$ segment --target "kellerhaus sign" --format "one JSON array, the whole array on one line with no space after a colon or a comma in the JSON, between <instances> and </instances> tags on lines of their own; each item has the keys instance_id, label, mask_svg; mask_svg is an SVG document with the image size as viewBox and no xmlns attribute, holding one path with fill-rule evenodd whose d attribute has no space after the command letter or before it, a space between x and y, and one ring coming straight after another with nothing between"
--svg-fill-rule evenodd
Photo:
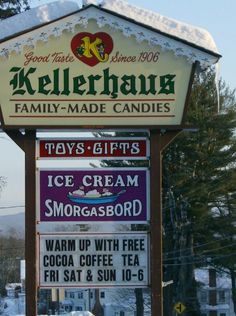
<instances>
[{"instance_id":1,"label":"kellerhaus sign","mask_svg":"<svg viewBox=\"0 0 236 316\"><path fill-rule=\"evenodd\" d=\"M155 22L148 25L144 17L140 17L140 21L136 21L120 9L113 6L105 5L101 7L91 4L81 9L68 15L33 28L29 31L25 30L16 37L7 37L0 46L1 62L1 94L0 98L2 122L5 128L15 126L27 128L34 127L113 126L180 126L183 122L185 110L191 86L191 78L194 72L193 67L198 60L201 66L205 67L217 61L220 56L216 53L183 40L159 30Z\"/></svg>"},{"instance_id":2,"label":"kellerhaus sign","mask_svg":"<svg viewBox=\"0 0 236 316\"><path fill-rule=\"evenodd\" d=\"M25 151L26 179L26 217L26 316L37 315L37 287L144 287L151 286L151 315L163 315L162 263L162 209L161 158L163 149L186 127L185 116L194 73L197 67L202 70L216 63L220 57L211 35L204 30L164 17L159 14L133 6L122 0L104 0L99 4L94 0L84 0L81 10L76 2L60 1L30 10L1 22L0 35L0 59L1 71L0 114L1 128ZM60 234L41 233L37 229L37 220L43 222L116 222L142 224L150 220L150 232L96 233L77 234L73 232ZM36 159L77 159L85 157L105 159L133 159L150 157L150 172L145 168L116 169L112 170L95 168L88 170L58 168L54 170L39 168L36 180ZM131 132L148 130L150 137L150 151L139 152L143 146L134 139L102 139L98 137L92 141L84 139L42 139L37 142L37 132L47 130L65 132L70 128L77 131L83 128L92 132L96 129L114 131L120 128ZM99 295L97 295L94 315L100 315Z\"/></svg>"}]
</instances>

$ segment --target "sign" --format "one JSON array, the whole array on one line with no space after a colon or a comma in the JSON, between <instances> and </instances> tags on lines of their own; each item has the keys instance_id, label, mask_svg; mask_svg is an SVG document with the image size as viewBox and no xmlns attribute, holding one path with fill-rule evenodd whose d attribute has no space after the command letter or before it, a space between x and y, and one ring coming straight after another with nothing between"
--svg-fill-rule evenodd
<instances>
[{"instance_id":1,"label":"sign","mask_svg":"<svg viewBox=\"0 0 236 316\"><path fill-rule=\"evenodd\" d=\"M145 168L128 168L112 169L108 168L102 169L88 169L74 170L67 169L51 170L39 170L39 187L37 191L40 192L38 201L39 205L38 210L38 220L44 222L77 222L81 223L86 222L121 222L144 223L149 219L149 171Z\"/></svg>"},{"instance_id":2,"label":"sign","mask_svg":"<svg viewBox=\"0 0 236 316\"><path fill-rule=\"evenodd\" d=\"M101 27L99 33L96 22L91 19L86 27L86 31L81 25L77 25L73 31L62 32L59 37L53 36L49 37L48 42L44 42L39 38L51 31L51 24L18 36L18 42L28 42L27 37L38 38L37 48L26 46L22 54L11 54L9 58L2 57L1 69L2 83L0 101L4 126L30 127L34 126L50 128L72 126L88 126L92 127L101 126L160 126L181 125L191 72L192 64L184 57L176 58L174 52L162 50L158 45L149 45L147 41L138 41L133 37L125 37L121 30L113 30L108 26ZM63 18L63 23L69 23L73 17ZM54 22L55 30L61 22Z\"/></svg>"},{"instance_id":3,"label":"sign","mask_svg":"<svg viewBox=\"0 0 236 316\"><path fill-rule=\"evenodd\" d=\"M182 314L186 309L186 307L183 303L179 302L175 304L174 308L175 310L178 314Z\"/></svg>"},{"instance_id":4,"label":"sign","mask_svg":"<svg viewBox=\"0 0 236 316\"><path fill-rule=\"evenodd\" d=\"M82 139L42 139L38 140L37 145L37 154L39 158L53 159L57 158L74 158L78 159L85 158L94 158L117 159L145 159L149 154L149 144L146 138L103 138L96 138L86 139L80 138Z\"/></svg>"},{"instance_id":5,"label":"sign","mask_svg":"<svg viewBox=\"0 0 236 316\"><path fill-rule=\"evenodd\" d=\"M40 247L39 260L39 287L86 287L90 288L109 287L128 287L126 288L147 287L149 284L149 239L147 233L141 232L123 232L114 234L107 233L95 234L91 233L83 234L43 234L39 235L39 243Z\"/></svg>"}]
</instances>

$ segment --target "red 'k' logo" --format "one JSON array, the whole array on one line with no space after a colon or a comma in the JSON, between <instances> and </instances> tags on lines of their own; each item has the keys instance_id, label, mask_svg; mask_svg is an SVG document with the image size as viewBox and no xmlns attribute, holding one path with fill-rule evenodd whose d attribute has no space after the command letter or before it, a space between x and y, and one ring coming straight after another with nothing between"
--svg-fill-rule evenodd
<instances>
[{"instance_id":1,"label":"red 'k' logo","mask_svg":"<svg viewBox=\"0 0 236 316\"><path fill-rule=\"evenodd\" d=\"M72 39L71 44L71 49L74 55L81 61L86 64L90 66L94 66L101 62L107 62L109 58L109 54L113 51L113 41L110 35L104 32L100 32L93 34L86 32L76 34Z\"/></svg>"}]
</instances>

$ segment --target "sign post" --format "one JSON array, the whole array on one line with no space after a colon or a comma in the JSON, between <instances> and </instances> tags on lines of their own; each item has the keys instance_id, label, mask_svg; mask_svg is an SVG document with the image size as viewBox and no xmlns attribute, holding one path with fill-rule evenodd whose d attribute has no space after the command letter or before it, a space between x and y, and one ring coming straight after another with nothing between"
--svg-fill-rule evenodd
<instances>
[{"instance_id":1,"label":"sign post","mask_svg":"<svg viewBox=\"0 0 236 316\"><path fill-rule=\"evenodd\" d=\"M150 161L150 201L151 219L150 224L151 266L151 270L152 310L152 315L163 315L163 300L162 277L162 206L162 152L167 145L181 132L179 131L171 131L164 133L160 130L152 130L150 134L150 154L151 152Z\"/></svg>"},{"instance_id":2,"label":"sign post","mask_svg":"<svg viewBox=\"0 0 236 316\"><path fill-rule=\"evenodd\" d=\"M37 245L36 216L35 206L36 204L36 163L35 159L36 137L36 130L27 130L24 136L20 132L14 131L5 131L8 135L25 153L25 222L25 257L26 281L25 285L26 291L26 315L37 315L37 270L36 261L37 253L36 255Z\"/></svg>"},{"instance_id":3,"label":"sign post","mask_svg":"<svg viewBox=\"0 0 236 316\"><path fill-rule=\"evenodd\" d=\"M35 263L36 253L36 236L36 216L35 211L36 189L35 173L36 167L35 155L36 133L35 131L27 131L24 145L25 149L25 163L26 167L25 180L26 191L25 196L25 203L26 207L25 212L25 224L27 228L25 231L25 244L26 274L27 272L26 285L27 292L26 299L26 315L37 315L37 281L36 283L37 275L37 268Z\"/></svg>"},{"instance_id":4,"label":"sign post","mask_svg":"<svg viewBox=\"0 0 236 316\"><path fill-rule=\"evenodd\" d=\"M142 21L136 22L124 13L120 14L114 8L108 10L100 5L86 5L76 12L47 21L3 40L0 44L0 55L2 82L2 88L0 98L0 117L2 129L25 151L26 213L25 217L26 235L26 316L37 315L37 286L65 286L65 280L69 279L68 284L86 286L88 282L96 287L116 284L121 287L127 283L131 286L142 287L151 286L152 296L152 315L163 316L162 269L162 150L175 138L178 133L185 129L185 117L196 65L199 63L203 69L218 61L220 54L193 41L160 31L159 25L150 25ZM150 129L150 205L147 184L149 180L147 170L114 171L69 171L40 171L40 185L36 187L36 156L45 159L78 159L82 158L109 159L144 159L149 155L145 141L139 139L132 143L123 139L71 141L65 140L41 140L37 154L35 150L37 130L65 131L69 129L110 130L114 131L126 128L133 129ZM145 234L140 237L136 236L128 242L131 248L127 251L123 237L109 237L112 243L118 247L117 255L110 250L110 257L96 257L95 251L98 244L103 242L96 236L90 235L90 239L81 237L91 242L80 256L75 246L81 239L73 236L68 249L61 245L68 245L66 236L57 236L58 239L39 237L41 244L40 278L37 278L36 257L36 220L44 222L56 221L87 222L92 221L109 222L111 218L116 222L135 223L145 223L148 219L150 206L150 258L151 276L149 281L148 239ZM112 266L113 262L120 262L121 269L100 269L99 263L102 259L102 265ZM58 244L60 255L52 248L54 243ZM100 304L95 305L96 316L100 313ZM40 189L40 197L36 200L36 188ZM85 265L81 256L86 256L87 260ZM40 205L36 219L36 207ZM19 130L26 130L24 136ZM98 301L98 289L95 295ZM182 311L182 304L177 307Z\"/></svg>"}]
</instances>

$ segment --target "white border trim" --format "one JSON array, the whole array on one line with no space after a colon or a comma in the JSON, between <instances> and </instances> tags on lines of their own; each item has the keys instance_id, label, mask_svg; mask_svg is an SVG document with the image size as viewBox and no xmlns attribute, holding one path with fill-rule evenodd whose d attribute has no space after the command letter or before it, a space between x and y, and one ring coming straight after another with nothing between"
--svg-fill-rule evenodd
<instances>
[{"instance_id":1,"label":"white border trim","mask_svg":"<svg viewBox=\"0 0 236 316\"><path fill-rule=\"evenodd\" d=\"M159 46L164 51L172 51L176 57L183 56L191 63L198 61L200 62L201 68L205 69L218 61L218 57L214 56L209 53L200 50L191 46L191 43L188 45L177 39L173 39L148 29L143 26L135 24L131 22L98 9L95 7L90 7L87 9L83 10L68 17L63 18L48 25L42 26L38 29L31 32L26 33L8 41L3 42L3 46L0 50L0 56L8 58L11 52L14 52L18 54L22 53L24 46L31 46L32 48L36 47L38 41L48 42L50 36L60 37L65 30L74 33L77 25L83 28L86 28L90 20L95 20L99 29L108 25L112 33L118 30L122 32L125 37L134 36L137 42L140 43L146 40L151 47Z\"/></svg>"}]
</instances>

